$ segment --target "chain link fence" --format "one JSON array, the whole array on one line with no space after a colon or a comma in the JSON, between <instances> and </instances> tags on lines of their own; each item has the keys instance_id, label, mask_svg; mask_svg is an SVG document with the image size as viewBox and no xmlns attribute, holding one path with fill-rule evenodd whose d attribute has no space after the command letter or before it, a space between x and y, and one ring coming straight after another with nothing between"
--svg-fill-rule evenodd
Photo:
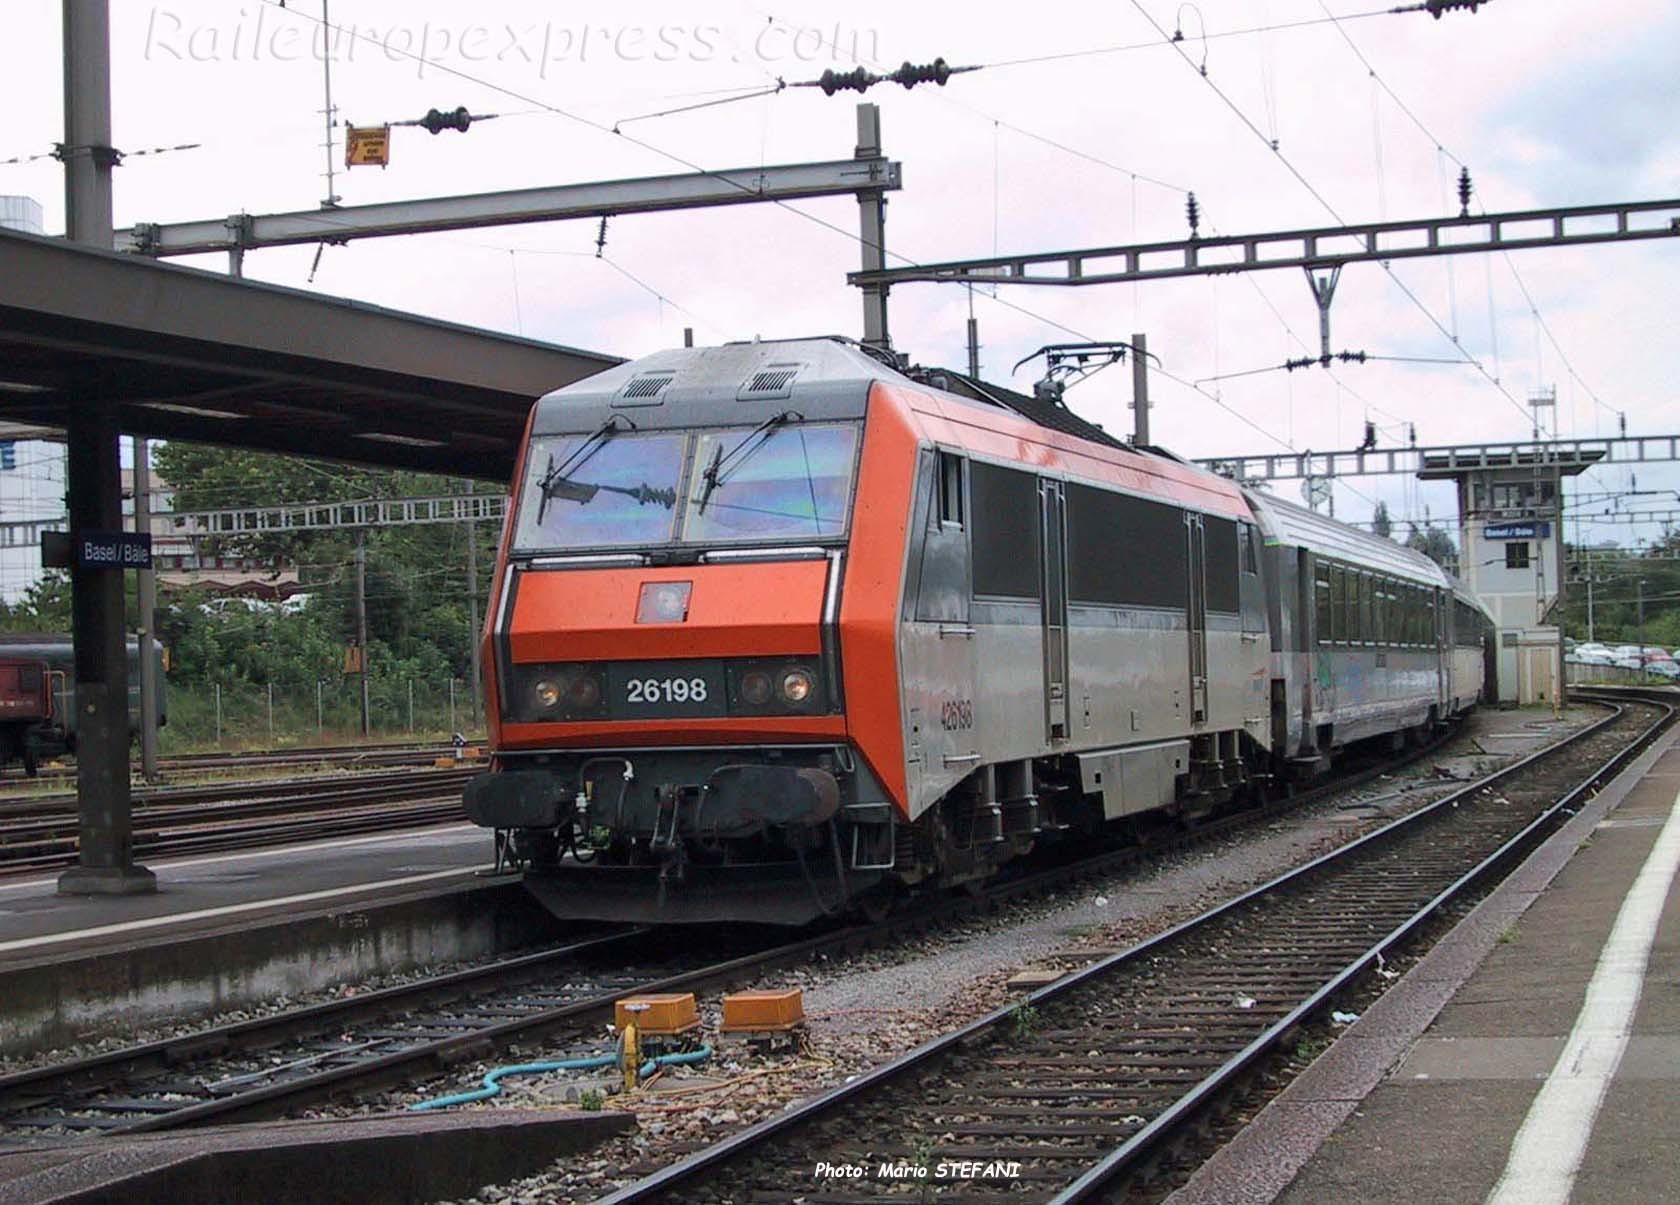
<instances>
[{"instance_id":1,"label":"chain link fence","mask_svg":"<svg viewBox=\"0 0 1680 1205\"><path fill-rule=\"evenodd\" d=\"M353 744L363 739L360 679L353 676L296 682L166 685L165 702L166 722L160 731L160 747L165 754L207 749L282 748L288 745ZM369 681L369 722L366 740L448 739L455 733L481 733L484 723L470 684L461 678L436 679L372 676Z\"/></svg>"}]
</instances>

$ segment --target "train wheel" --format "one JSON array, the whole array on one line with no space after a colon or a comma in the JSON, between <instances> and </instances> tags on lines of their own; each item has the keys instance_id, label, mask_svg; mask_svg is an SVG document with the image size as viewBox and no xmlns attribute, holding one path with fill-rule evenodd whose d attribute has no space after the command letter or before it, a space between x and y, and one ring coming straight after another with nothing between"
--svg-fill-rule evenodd
<instances>
[{"instance_id":1,"label":"train wheel","mask_svg":"<svg viewBox=\"0 0 1680 1205\"><path fill-rule=\"evenodd\" d=\"M884 921L893 910L893 900L884 892L868 892L855 901L859 914L867 923L878 924Z\"/></svg>"},{"instance_id":2,"label":"train wheel","mask_svg":"<svg viewBox=\"0 0 1680 1205\"><path fill-rule=\"evenodd\" d=\"M26 744L22 753L22 761L26 776L33 778L38 776L39 770L39 761L36 749Z\"/></svg>"}]
</instances>

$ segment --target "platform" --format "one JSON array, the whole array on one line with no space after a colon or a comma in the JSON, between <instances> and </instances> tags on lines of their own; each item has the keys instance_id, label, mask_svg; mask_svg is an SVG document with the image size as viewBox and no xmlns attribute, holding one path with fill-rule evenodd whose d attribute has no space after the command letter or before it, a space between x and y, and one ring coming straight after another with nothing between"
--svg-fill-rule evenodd
<instances>
[{"instance_id":1,"label":"platform","mask_svg":"<svg viewBox=\"0 0 1680 1205\"><path fill-rule=\"evenodd\" d=\"M56 893L57 873L16 881L0 880L0 968L74 948L83 951L172 938L234 924L249 924L278 913L458 890L477 881L477 872L490 868L494 857L489 833L475 825L459 824L357 838L328 840L252 851L147 860L159 880L157 895L140 897L62 896Z\"/></svg>"},{"instance_id":2,"label":"platform","mask_svg":"<svg viewBox=\"0 0 1680 1205\"><path fill-rule=\"evenodd\" d=\"M58 896L53 877L0 883L0 1060L68 1047L99 1038L124 1037L162 1025L197 1024L247 1008L308 997L393 974L500 955L553 940L557 924L518 884L517 874L491 874L491 836L475 826L462 824L262 850L157 860L158 895L116 898Z\"/></svg>"},{"instance_id":3,"label":"platform","mask_svg":"<svg viewBox=\"0 0 1680 1205\"><path fill-rule=\"evenodd\" d=\"M1294 1205L1332 1201L1429 1203L1680 1202L1673 1150L1680 1133L1680 880L1680 729L1666 734L1520 867L1171 1199L1173 1205L1279 1201Z\"/></svg>"}]
</instances>

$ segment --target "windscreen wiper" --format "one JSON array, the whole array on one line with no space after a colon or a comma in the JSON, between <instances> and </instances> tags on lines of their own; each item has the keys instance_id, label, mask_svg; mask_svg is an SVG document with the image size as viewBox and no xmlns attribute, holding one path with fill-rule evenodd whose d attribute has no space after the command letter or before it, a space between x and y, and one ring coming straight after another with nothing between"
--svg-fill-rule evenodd
<instances>
[{"instance_id":1,"label":"windscreen wiper","mask_svg":"<svg viewBox=\"0 0 1680 1205\"><path fill-rule=\"evenodd\" d=\"M601 487L572 482L571 475L577 471L603 447L617 431L621 420L633 430L637 428L633 421L614 415L593 432L575 451L556 467L552 452L539 487L541 493L537 521L540 526L548 503L555 495L585 504L592 499Z\"/></svg>"},{"instance_id":2,"label":"windscreen wiper","mask_svg":"<svg viewBox=\"0 0 1680 1205\"><path fill-rule=\"evenodd\" d=\"M715 448L711 463L701 472L702 490L696 499L697 513L703 514L712 493L754 453L768 442L775 430L791 418L803 419L804 415L792 410L785 410L768 419L746 435L727 454L723 450L721 442Z\"/></svg>"}]
</instances>

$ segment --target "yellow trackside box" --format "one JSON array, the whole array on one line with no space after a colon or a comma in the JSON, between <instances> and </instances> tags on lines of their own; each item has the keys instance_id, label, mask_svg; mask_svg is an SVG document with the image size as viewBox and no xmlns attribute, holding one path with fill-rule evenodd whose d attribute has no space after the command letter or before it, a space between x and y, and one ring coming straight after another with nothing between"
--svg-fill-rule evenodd
<instances>
[{"instance_id":1,"label":"yellow trackside box","mask_svg":"<svg viewBox=\"0 0 1680 1205\"><path fill-rule=\"evenodd\" d=\"M633 1017L640 1033L645 1036L678 1035L698 1027L700 1023L694 994L690 993L677 994L658 994L630 997L617 1001L615 1005L615 1029L622 1030Z\"/></svg>"},{"instance_id":2,"label":"yellow trackside box","mask_svg":"<svg viewBox=\"0 0 1680 1205\"><path fill-rule=\"evenodd\" d=\"M804 1021L802 990L797 988L779 991L758 990L727 994L723 1000L722 1032L762 1032L783 1031L799 1027Z\"/></svg>"}]
</instances>

